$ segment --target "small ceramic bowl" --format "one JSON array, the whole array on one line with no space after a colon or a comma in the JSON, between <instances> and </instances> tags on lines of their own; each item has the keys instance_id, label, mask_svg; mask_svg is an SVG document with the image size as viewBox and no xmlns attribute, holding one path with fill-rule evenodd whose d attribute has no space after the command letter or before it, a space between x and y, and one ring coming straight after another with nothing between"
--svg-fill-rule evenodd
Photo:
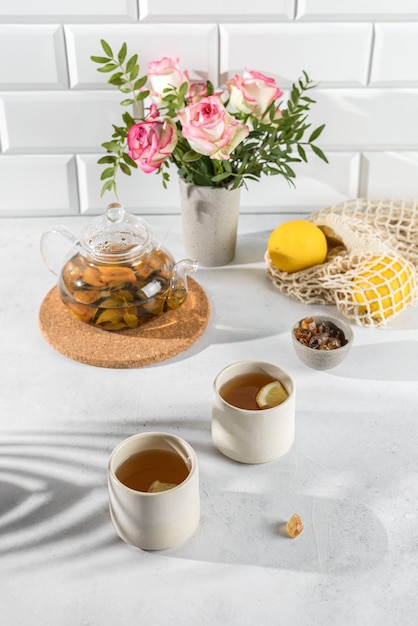
<instances>
[{"instance_id":1,"label":"small ceramic bowl","mask_svg":"<svg viewBox=\"0 0 418 626\"><path fill-rule=\"evenodd\" d=\"M297 355L304 364L316 370L327 370L335 367L341 363L346 357L352 346L354 337L353 332L349 324L342 320L329 316L322 315L312 316L305 317L312 317L317 326L322 322L329 323L342 331L347 342L340 347L332 350L322 350L309 347L300 342L295 336L295 331L303 320L299 320L292 328L292 340L295 351Z\"/></svg>"}]
</instances>

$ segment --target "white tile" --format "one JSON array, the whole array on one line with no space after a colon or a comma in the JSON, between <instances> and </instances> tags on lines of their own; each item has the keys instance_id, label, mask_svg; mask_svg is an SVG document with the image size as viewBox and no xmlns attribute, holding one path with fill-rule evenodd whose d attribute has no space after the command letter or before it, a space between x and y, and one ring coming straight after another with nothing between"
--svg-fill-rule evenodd
<instances>
[{"instance_id":1,"label":"white tile","mask_svg":"<svg viewBox=\"0 0 418 626\"><path fill-rule=\"evenodd\" d=\"M77 88L106 88L107 75L97 71L98 65L90 60L90 56L104 56L99 40L104 39L112 46L115 55L124 41L128 44L128 56L138 54L142 75L146 74L149 62L160 59L165 56L180 59L180 66L189 71L191 79L217 81L218 63L218 35L217 26L212 24L186 25L167 24L151 25L136 24L138 25L108 26L89 25L67 26L65 28L68 51L70 78L71 86Z\"/></svg>"},{"instance_id":2,"label":"white tile","mask_svg":"<svg viewBox=\"0 0 418 626\"><path fill-rule=\"evenodd\" d=\"M157 21L184 22L220 22L231 21L238 22L245 21L253 23L271 21L281 21L293 19L295 11L296 0L258 0L255 4L253 0L213 0L209 3L205 2L196 2L196 0L150 0L139 0L139 19L146 22Z\"/></svg>"},{"instance_id":3,"label":"white tile","mask_svg":"<svg viewBox=\"0 0 418 626\"><path fill-rule=\"evenodd\" d=\"M5 217L63 215L77 214L79 212L75 160L71 155L49 156L0 156L0 177L1 183L0 206L0 216Z\"/></svg>"},{"instance_id":4,"label":"white tile","mask_svg":"<svg viewBox=\"0 0 418 626\"><path fill-rule=\"evenodd\" d=\"M418 50L418 22L412 23L375 24L375 38L370 84L375 85L399 86L404 85L418 85L418 70L417 66Z\"/></svg>"},{"instance_id":5,"label":"white tile","mask_svg":"<svg viewBox=\"0 0 418 626\"><path fill-rule=\"evenodd\" d=\"M275 78L279 85L283 87L289 86L301 76L302 70L306 71L315 82L320 82L322 87L331 86L359 86L367 84L368 72L372 38L372 24L321 24L237 24L220 26L221 55L220 62L221 80L224 81L246 68L259 71Z\"/></svg>"},{"instance_id":6,"label":"white tile","mask_svg":"<svg viewBox=\"0 0 418 626\"><path fill-rule=\"evenodd\" d=\"M137 0L35 0L0 0L0 21L5 22L67 22L78 22L88 21L101 22L108 21L115 22L136 20L138 16Z\"/></svg>"},{"instance_id":7,"label":"white tile","mask_svg":"<svg viewBox=\"0 0 418 626\"><path fill-rule=\"evenodd\" d=\"M325 149L356 150L398 150L413 150L417 148L418 140L418 117L416 113L418 109L418 89L376 89L326 90L317 89L312 95L318 103L311 109L310 121L314 127L326 122L326 127L320 138L321 147Z\"/></svg>"},{"instance_id":8,"label":"white tile","mask_svg":"<svg viewBox=\"0 0 418 626\"><path fill-rule=\"evenodd\" d=\"M138 169L132 171L132 176L127 176L120 173L117 178L118 199L129 212L140 214L144 213L179 213L179 201L178 178L174 168L170 175L170 182L167 189L163 189L161 176L156 174L146 174ZM103 183L99 178L105 166L97 164L97 160L104 154L96 154L94 155L78 155L77 160L78 178L80 190L80 209L83 214L90 214L101 213L106 206L116 198L112 192L106 192L101 198L100 194Z\"/></svg>"},{"instance_id":9,"label":"white tile","mask_svg":"<svg viewBox=\"0 0 418 626\"><path fill-rule=\"evenodd\" d=\"M418 151L413 152L364 152L362 160L362 181L360 190L361 196L372 198L417 199L418 197L417 175L418 167Z\"/></svg>"},{"instance_id":10,"label":"white tile","mask_svg":"<svg viewBox=\"0 0 418 626\"><path fill-rule=\"evenodd\" d=\"M360 158L358 153L330 152L326 154L329 162L327 165L309 152L309 163L294 164L294 170L296 174L295 187L289 186L285 180L280 177L264 177L258 182L252 182L248 184L248 191L243 190L241 197L241 212L253 212L255 208L266 212L285 211L289 209L313 211L357 196L359 180L359 168Z\"/></svg>"},{"instance_id":11,"label":"white tile","mask_svg":"<svg viewBox=\"0 0 418 626\"><path fill-rule=\"evenodd\" d=\"M298 0L297 7L297 18L305 20L345 20L350 21L363 20L406 20L418 18L418 5L416 0L377 0L351 0L348 2L344 2L333 0Z\"/></svg>"},{"instance_id":12,"label":"white tile","mask_svg":"<svg viewBox=\"0 0 418 626\"><path fill-rule=\"evenodd\" d=\"M55 25L0 25L0 59L7 60L1 64L0 79L0 89L60 88L68 86L68 81L64 38L62 27Z\"/></svg>"},{"instance_id":13,"label":"white tile","mask_svg":"<svg viewBox=\"0 0 418 626\"><path fill-rule=\"evenodd\" d=\"M2 151L10 154L23 153L51 153L94 152L100 149L102 143L109 140L113 131L112 124L119 124L121 120L120 94L106 91L84 92L70 92L46 91L44 92L8 92L0 93L0 135L2 142Z\"/></svg>"}]
</instances>

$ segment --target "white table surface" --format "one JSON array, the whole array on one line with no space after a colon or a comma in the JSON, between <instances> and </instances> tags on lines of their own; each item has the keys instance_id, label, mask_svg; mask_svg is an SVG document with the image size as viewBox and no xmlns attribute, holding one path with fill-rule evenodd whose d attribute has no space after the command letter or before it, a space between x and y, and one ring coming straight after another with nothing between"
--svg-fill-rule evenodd
<instances>
[{"instance_id":1,"label":"white table surface","mask_svg":"<svg viewBox=\"0 0 418 626\"><path fill-rule=\"evenodd\" d=\"M92 367L67 359L49 346L38 329L38 308L56 280L44 265L39 252L40 235L52 225L65 224L77 235L87 218L0 219L0 616L4 626L87 626L197 624L306 626L416 625L418 617L418 427L418 309L409 308L383 329L354 328L356 342L346 361L330 372L316 372L304 366L293 353L289 330L293 322L310 313L326 312L339 315L336 307L306 306L283 297L267 278L263 258L268 235L277 224L295 216L241 215L236 259L227 268L200 269L194 278L203 286L211 302L211 318L207 330L191 349L175 358L152 367L117 370ZM163 552L146 552L120 542L112 527L107 508L106 466L110 450L125 437L146 430L160 430L178 434L194 446L200 463L202 517L197 533L186 544ZM212 445L210 433L212 382L218 371L231 362L247 358L273 361L289 371L297 382L296 437L292 450L279 460L265 465L241 465L222 456ZM177 259L184 257L179 216L143 216ZM289 540L281 531L281 524L297 511L306 526L299 538Z\"/></svg>"}]
</instances>

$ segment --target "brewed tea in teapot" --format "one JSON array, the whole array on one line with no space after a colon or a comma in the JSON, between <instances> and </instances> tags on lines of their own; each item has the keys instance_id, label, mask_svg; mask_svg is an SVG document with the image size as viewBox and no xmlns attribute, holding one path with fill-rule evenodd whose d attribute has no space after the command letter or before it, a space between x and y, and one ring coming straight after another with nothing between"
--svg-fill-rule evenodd
<instances>
[{"instance_id":1,"label":"brewed tea in teapot","mask_svg":"<svg viewBox=\"0 0 418 626\"><path fill-rule=\"evenodd\" d=\"M105 215L94 219L89 223L78 240L66 229L59 227L44 234L41 241L41 252L48 267L58 275L58 287L62 301L76 318L83 322L106 330L115 331L127 328L135 328L170 309L177 309L187 297L187 272L196 271L198 262L186 259L176 263L170 253L153 242L150 229L147 223L139 217L126 213L120 203L113 203L107 207ZM51 251L51 238L61 234L75 245L58 273Z\"/></svg>"}]
</instances>

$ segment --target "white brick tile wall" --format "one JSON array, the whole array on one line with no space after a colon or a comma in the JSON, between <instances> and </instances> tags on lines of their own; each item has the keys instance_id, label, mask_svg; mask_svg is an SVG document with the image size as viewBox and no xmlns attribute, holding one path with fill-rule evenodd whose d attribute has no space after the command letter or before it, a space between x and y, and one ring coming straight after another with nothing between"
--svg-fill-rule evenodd
<instances>
[{"instance_id":1,"label":"white brick tile wall","mask_svg":"<svg viewBox=\"0 0 418 626\"><path fill-rule=\"evenodd\" d=\"M179 213L178 180L174 170L167 190L163 188L161 177L155 174L144 174L139 168L130 177L122 174L117 180L118 196L127 211L142 213L148 212L151 206L151 213ZM83 214L100 213L106 205L112 201L113 195L107 192L101 198L100 193L103 182L99 180L103 166L96 165L100 154L82 155L77 157L78 175L80 191L80 209Z\"/></svg>"},{"instance_id":2,"label":"white brick tile wall","mask_svg":"<svg viewBox=\"0 0 418 626\"><path fill-rule=\"evenodd\" d=\"M21 216L46 216L79 214L79 207L75 159L70 155L40 156L16 156L10 157L0 156L0 179L1 183L0 204L0 217Z\"/></svg>"},{"instance_id":3,"label":"white brick tile wall","mask_svg":"<svg viewBox=\"0 0 418 626\"><path fill-rule=\"evenodd\" d=\"M318 90L316 94L317 106L312 112L311 119L314 126L326 119L326 127L321 138L322 146L326 149L360 150L414 149L418 148L418 118L416 114L418 107L418 89L405 89L388 90L378 89L363 89Z\"/></svg>"},{"instance_id":4,"label":"white brick tile wall","mask_svg":"<svg viewBox=\"0 0 418 626\"><path fill-rule=\"evenodd\" d=\"M40 22L44 23L57 22L107 22L132 21L137 20L138 16L137 0L0 0L0 22Z\"/></svg>"},{"instance_id":5,"label":"white brick tile wall","mask_svg":"<svg viewBox=\"0 0 418 626\"><path fill-rule=\"evenodd\" d=\"M220 31L221 58L220 63L221 81L225 81L243 68L254 69L276 78L280 85L289 87L301 74L303 69L316 81L320 80L321 87L332 86L366 86L368 73L368 61L370 54L372 39L372 24L336 24L318 23L314 24L241 24L221 25Z\"/></svg>"},{"instance_id":6,"label":"white brick tile wall","mask_svg":"<svg viewBox=\"0 0 418 626\"><path fill-rule=\"evenodd\" d=\"M347 1L335 0L298 0L297 5L297 18L311 20L327 20L331 21L340 20L355 21L374 20L378 21L387 20L391 21L417 19L418 17L418 6L416 0L351 0Z\"/></svg>"},{"instance_id":7,"label":"white brick tile wall","mask_svg":"<svg viewBox=\"0 0 418 626\"><path fill-rule=\"evenodd\" d=\"M67 26L65 30L68 52L71 86L75 88L108 88L114 91L114 87L107 85L107 76L97 71L98 65L89 60L92 55L103 56L100 40L104 39L112 45L113 52L116 54L123 42L127 43L130 54L138 53L142 76L147 72L148 63L166 56L179 59L182 67L189 69L191 78L195 80L210 80L217 83L218 71L218 30L216 24L182 25L171 24L149 25L138 24L118 26L101 25L87 26L83 25Z\"/></svg>"},{"instance_id":8,"label":"white brick tile wall","mask_svg":"<svg viewBox=\"0 0 418 626\"><path fill-rule=\"evenodd\" d=\"M211 2L196 2L196 0L139 0L139 14L140 20L149 22L153 21L188 22L220 22L231 21L236 22L247 21L253 24L257 22L284 21L293 19L295 12L296 0L257 0L257 3L252 0L211 0Z\"/></svg>"},{"instance_id":9,"label":"white brick tile wall","mask_svg":"<svg viewBox=\"0 0 418 626\"><path fill-rule=\"evenodd\" d=\"M100 197L102 167L97 165L102 143L110 138L113 123L121 122L120 92L106 83L108 75L98 73L90 55L101 55L100 38L106 39L116 51L125 40L131 54L138 53L142 71L145 75L149 62L166 56L177 57L193 79L209 79L217 86L246 67L273 76L284 91L306 70L318 85L311 95L317 102L309 118L313 127L326 122L326 129L318 142L330 158L328 166L313 156L307 164L297 165L296 190L278 178L264 178L242 190L241 211L309 211L356 196L417 197L418 125L418 71L415 66L418 50L418 0L351 0L347 3L330 0L214 0L210 3L179 0L0 0L0 216L11 215L27 216L100 212L114 197L110 194ZM120 197L129 210L144 213L177 213L179 209L177 176L174 170L168 191L164 190L159 177L136 171L131 178L120 175L118 182Z\"/></svg>"},{"instance_id":10,"label":"white brick tile wall","mask_svg":"<svg viewBox=\"0 0 418 626\"><path fill-rule=\"evenodd\" d=\"M418 169L418 151L412 152L364 152L362 162L362 171L360 191L360 195L364 197L375 198L388 198L415 199L418 195L417 175Z\"/></svg>"},{"instance_id":11,"label":"white brick tile wall","mask_svg":"<svg viewBox=\"0 0 418 626\"><path fill-rule=\"evenodd\" d=\"M65 45L62 26L56 25L0 25L0 59L2 59L0 77L0 89L45 89L64 88L68 87L68 82Z\"/></svg>"},{"instance_id":12,"label":"white brick tile wall","mask_svg":"<svg viewBox=\"0 0 418 626\"><path fill-rule=\"evenodd\" d=\"M391 86L418 85L418 67L417 63L418 53L418 21L411 23L386 23L376 24L373 62L371 71L370 84L378 86Z\"/></svg>"},{"instance_id":13,"label":"white brick tile wall","mask_svg":"<svg viewBox=\"0 0 418 626\"><path fill-rule=\"evenodd\" d=\"M283 212L300 209L311 211L357 196L359 181L360 158L358 153L341 152L337 153L329 152L328 157L329 161L328 165L312 156L311 155L309 165L303 163L294 165L294 169L297 176L295 182L296 187L289 186L285 181L273 177L263 178L261 182L249 182L248 187L248 192L242 191L241 204L243 212L252 210L256 207L263 211L272 212L279 211ZM260 196L260 184L263 188L263 192Z\"/></svg>"},{"instance_id":14,"label":"white brick tile wall","mask_svg":"<svg viewBox=\"0 0 418 626\"><path fill-rule=\"evenodd\" d=\"M0 95L4 108L4 114L0 116L0 132L3 152L7 154L32 153L51 153L90 152L95 151L105 141L110 139L113 123L118 123L120 118L119 109L120 94L112 92L32 92L29 97L27 93L17 92L6 92Z\"/></svg>"}]
</instances>

